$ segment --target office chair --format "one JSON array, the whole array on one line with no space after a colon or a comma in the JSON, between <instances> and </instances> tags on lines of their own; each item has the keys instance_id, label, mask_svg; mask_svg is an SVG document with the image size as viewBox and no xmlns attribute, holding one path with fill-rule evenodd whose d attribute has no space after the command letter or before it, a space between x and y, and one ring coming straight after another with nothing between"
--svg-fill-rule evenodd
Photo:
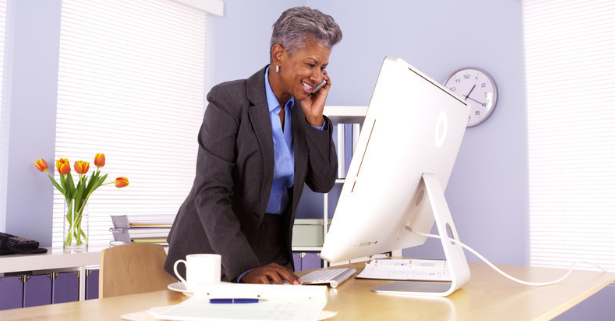
<instances>
[{"instance_id":1,"label":"office chair","mask_svg":"<svg viewBox=\"0 0 615 321\"><path fill-rule=\"evenodd\" d=\"M166 272L163 268L167 255L163 247L158 244L126 244L105 249L101 252L99 280L99 297L102 298L148 292L157 291L166 289L168 285L178 281Z\"/></svg>"}]
</instances>

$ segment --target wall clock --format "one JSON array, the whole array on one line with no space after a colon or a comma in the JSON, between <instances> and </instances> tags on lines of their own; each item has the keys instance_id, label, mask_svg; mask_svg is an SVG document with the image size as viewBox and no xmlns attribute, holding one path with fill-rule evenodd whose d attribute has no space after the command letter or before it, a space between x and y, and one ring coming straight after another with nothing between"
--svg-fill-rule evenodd
<instances>
[{"instance_id":1,"label":"wall clock","mask_svg":"<svg viewBox=\"0 0 615 321\"><path fill-rule=\"evenodd\" d=\"M467 67L458 70L452 73L447 79L444 84L445 87L455 94L462 100L466 102L470 108L470 114L468 120L467 127L475 126L485 121L493 113L497 100L497 87L492 77L486 72L480 69L471 67Z\"/></svg>"}]
</instances>

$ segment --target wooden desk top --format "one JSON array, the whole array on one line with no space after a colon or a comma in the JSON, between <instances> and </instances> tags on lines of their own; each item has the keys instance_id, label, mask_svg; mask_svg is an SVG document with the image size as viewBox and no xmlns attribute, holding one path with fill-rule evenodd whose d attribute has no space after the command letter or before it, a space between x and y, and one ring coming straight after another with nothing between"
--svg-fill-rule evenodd
<instances>
[{"instance_id":1,"label":"wooden desk top","mask_svg":"<svg viewBox=\"0 0 615 321\"><path fill-rule=\"evenodd\" d=\"M332 320L434 320L468 321L493 320L550 320L587 298L615 280L615 273L575 271L564 281L556 285L540 287L534 287L519 284L502 277L484 263L470 263L471 280L465 287L445 298L434 298L397 296L374 293L370 290L389 281L378 280L351 279L334 289L329 289L329 300L325 310L339 312ZM180 293L167 290L141 294L28 308L0 311L0 320L118 320L121 315L146 310L152 307L177 304L188 298ZM506 272L520 279L537 282L549 281L558 278L564 274L565 270L531 267L498 265ZM362 270L364 263L350 264L358 270Z\"/></svg>"}]
</instances>

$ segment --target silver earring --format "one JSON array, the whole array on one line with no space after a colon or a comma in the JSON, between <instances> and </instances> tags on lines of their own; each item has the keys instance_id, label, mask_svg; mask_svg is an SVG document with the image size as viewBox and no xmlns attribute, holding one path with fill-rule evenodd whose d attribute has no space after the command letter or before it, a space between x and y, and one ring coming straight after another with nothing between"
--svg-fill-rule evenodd
<instances>
[{"instance_id":1,"label":"silver earring","mask_svg":"<svg viewBox=\"0 0 615 321\"><path fill-rule=\"evenodd\" d=\"M279 72L280 70L280 66L278 65L276 65L276 72L280 73Z\"/></svg>"}]
</instances>

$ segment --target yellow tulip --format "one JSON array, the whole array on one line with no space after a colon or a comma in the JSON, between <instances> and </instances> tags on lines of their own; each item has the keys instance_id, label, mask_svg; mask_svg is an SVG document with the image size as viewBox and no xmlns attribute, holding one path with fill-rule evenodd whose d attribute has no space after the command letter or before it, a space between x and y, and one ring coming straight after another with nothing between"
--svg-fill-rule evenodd
<instances>
[{"instance_id":1,"label":"yellow tulip","mask_svg":"<svg viewBox=\"0 0 615 321\"><path fill-rule=\"evenodd\" d=\"M97 153L94 160L94 163L97 168L103 167L105 164L105 155L102 153Z\"/></svg>"},{"instance_id":2,"label":"yellow tulip","mask_svg":"<svg viewBox=\"0 0 615 321\"><path fill-rule=\"evenodd\" d=\"M58 171L61 175L65 175L69 173L71 171L70 164L68 160L69 159L61 158L60 159L56 161L56 166Z\"/></svg>"},{"instance_id":3,"label":"yellow tulip","mask_svg":"<svg viewBox=\"0 0 615 321\"><path fill-rule=\"evenodd\" d=\"M84 174L88 172L89 170L89 162L80 161L76 161L74 164L74 168L77 173L80 174Z\"/></svg>"},{"instance_id":4,"label":"yellow tulip","mask_svg":"<svg viewBox=\"0 0 615 321\"><path fill-rule=\"evenodd\" d=\"M48 169L48 165L45 160L41 158L35 162L35 165L39 171L44 172L46 172Z\"/></svg>"},{"instance_id":5,"label":"yellow tulip","mask_svg":"<svg viewBox=\"0 0 615 321\"><path fill-rule=\"evenodd\" d=\"M117 188L121 188L129 185L129 182L127 178L123 177L117 177L115 181L115 185Z\"/></svg>"}]
</instances>

